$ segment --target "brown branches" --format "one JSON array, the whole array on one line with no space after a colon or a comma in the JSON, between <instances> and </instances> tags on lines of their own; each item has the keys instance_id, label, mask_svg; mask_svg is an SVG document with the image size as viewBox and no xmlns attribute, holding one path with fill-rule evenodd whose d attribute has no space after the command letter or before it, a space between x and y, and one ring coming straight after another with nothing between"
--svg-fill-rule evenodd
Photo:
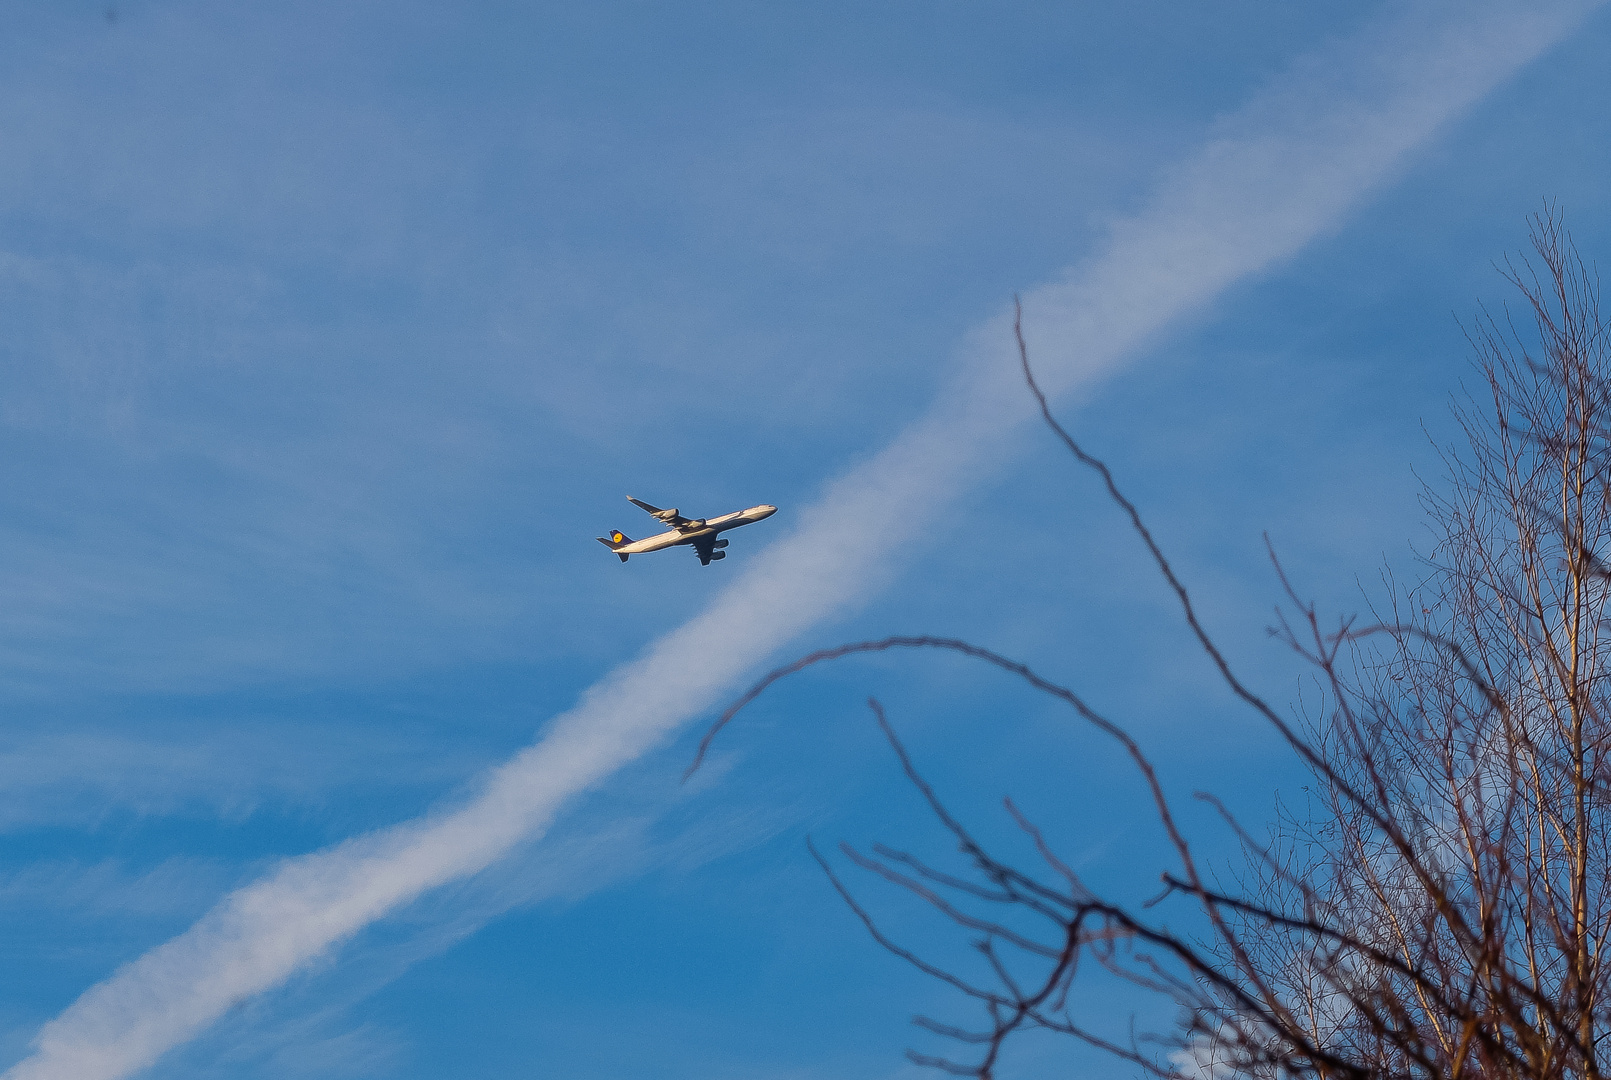
<instances>
[{"instance_id":1,"label":"brown branches","mask_svg":"<svg viewBox=\"0 0 1611 1080\"><path fill-rule=\"evenodd\" d=\"M1470 333L1485 393L1455 411L1469 445L1446 453L1447 483L1424 497L1441 539L1419 584L1389 589L1370 624L1327 630L1269 553L1291 611L1272 632L1308 664L1324 692L1322 708L1291 720L1242 683L1200 619L1186 588L1107 465L1084 449L1050 411L1015 323L1023 375L1049 429L1077 461L1096 472L1176 597L1186 625L1230 692L1277 731L1313 775L1316 797L1303 816L1282 812L1267 843L1256 841L1209 795L1246 854L1237 888L1209 888L1157 774L1137 741L1077 693L998 653L959 639L910 635L819 650L763 677L709 728L690 773L726 724L777 680L821 662L890 649L935 649L987 662L1068 706L1087 724L1119 744L1140 776L1178 864L1163 873L1164 893L1146 905L1111 901L1079 876L1009 800L1005 807L1041 860L1031 871L995 855L956 817L922 775L875 700L869 704L909 782L956 844L967 868L958 873L880 845L868 852L842 847L848 861L943 916L970 943L978 975L915 953L886 935L829 863L811 848L835 888L881 946L980 1006L984 1023L970 1028L919 1017L919 1026L974 1050L969 1062L912 1054L917 1063L988 1080L1015 1034L1038 1028L1096 1045L1155 1077L1598 1079L1611 1026L1611 701L1611 583L1599 552L1611 551L1611 336L1598 311L1598 286L1551 209L1534 221L1534 262L1507 262L1501 273L1525 298L1533 333L1487 315ZM1083 962L1179 1005L1184 1019L1173 1033L1113 1038L1071 1015L1071 993ZM1206 930L1189 938L1144 913L1187 900Z\"/></svg>"}]
</instances>

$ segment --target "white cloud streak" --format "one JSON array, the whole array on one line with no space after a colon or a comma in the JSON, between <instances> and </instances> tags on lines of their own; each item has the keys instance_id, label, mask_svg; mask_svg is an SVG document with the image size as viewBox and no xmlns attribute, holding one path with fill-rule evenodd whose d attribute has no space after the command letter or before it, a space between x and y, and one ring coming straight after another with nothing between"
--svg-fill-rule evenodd
<instances>
[{"instance_id":1,"label":"white cloud streak","mask_svg":"<svg viewBox=\"0 0 1611 1080\"><path fill-rule=\"evenodd\" d=\"M798 513L799 529L765 551L704 611L594 686L535 743L489 774L473 799L282 864L271 875L228 896L192 928L123 967L40 1030L33 1053L3 1074L7 1080L113 1080L145 1068L244 999L274 987L345 939L434 887L478 872L546 829L565 802L668 738L680 726L719 702L745 676L807 629L867 598L885 577L899 544L936 520L960 493L999 465L1031 413L1013 371L1010 324L1005 313L979 327L964 343L959 374L929 413L883 450L829 486L815 505ZM1032 349L1048 389L1065 398L1085 389L1167 326L1336 225L1344 212L1399 167L1408 151L1573 29L1599 0L1483 2L1410 5L1356 37L1318 51L1217 125L1205 147L1164 178L1147 209L1116 225L1106 246L1063 278L1024 297Z\"/></svg>"}]
</instances>

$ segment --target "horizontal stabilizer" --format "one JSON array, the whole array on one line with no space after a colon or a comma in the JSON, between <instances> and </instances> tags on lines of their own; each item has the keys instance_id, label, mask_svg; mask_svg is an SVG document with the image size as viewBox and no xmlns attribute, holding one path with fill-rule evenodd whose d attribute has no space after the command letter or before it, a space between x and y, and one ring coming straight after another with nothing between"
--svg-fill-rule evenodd
<instances>
[{"instance_id":1,"label":"horizontal stabilizer","mask_svg":"<svg viewBox=\"0 0 1611 1080\"><path fill-rule=\"evenodd\" d=\"M596 539L616 553L623 563L628 561L629 556L618 549L632 542L625 534L618 530L611 533L610 537L597 537Z\"/></svg>"}]
</instances>

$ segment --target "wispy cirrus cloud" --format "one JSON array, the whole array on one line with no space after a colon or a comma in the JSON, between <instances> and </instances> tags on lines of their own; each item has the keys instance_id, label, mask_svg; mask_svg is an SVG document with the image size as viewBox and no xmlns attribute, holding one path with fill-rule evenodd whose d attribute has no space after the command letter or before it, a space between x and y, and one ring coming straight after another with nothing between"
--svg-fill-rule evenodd
<instances>
[{"instance_id":1,"label":"wispy cirrus cloud","mask_svg":"<svg viewBox=\"0 0 1611 1080\"><path fill-rule=\"evenodd\" d=\"M4 1074L14 1080L111 1080L137 1071L208 1026L230 1007L279 984L332 947L432 888L476 874L544 831L567 801L654 747L730 692L735 683L811 626L868 598L888 576L903 537L935 522L960 492L1000 466L1031 414L1016 382L1006 313L971 333L960 352L958 375L928 413L862 465L829 484L796 531L765 551L701 613L597 684L537 742L489 774L473 797L403 824L283 863L265 878L228 896L190 930L125 966L40 1030L34 1053ZM1167 327L1321 235L1451 118L1568 33L1598 3L1588 0L1541 3L1419 4L1305 59L1214 129L1202 149L1169 173L1142 211L1114 225L1110 241L1061 279L1024 297L1032 346L1047 385L1065 399L1085 390Z\"/></svg>"},{"instance_id":2,"label":"wispy cirrus cloud","mask_svg":"<svg viewBox=\"0 0 1611 1080\"><path fill-rule=\"evenodd\" d=\"M134 736L98 728L11 734L0 741L0 832L40 826L91 825L109 818L183 815L228 820L243 820L265 802L309 808L326 804L335 790L362 788L439 790L473 774L487 759L466 753L448 754L394 730L381 741L365 733L307 725L254 725L249 721L221 729L171 722L167 730Z\"/></svg>"}]
</instances>

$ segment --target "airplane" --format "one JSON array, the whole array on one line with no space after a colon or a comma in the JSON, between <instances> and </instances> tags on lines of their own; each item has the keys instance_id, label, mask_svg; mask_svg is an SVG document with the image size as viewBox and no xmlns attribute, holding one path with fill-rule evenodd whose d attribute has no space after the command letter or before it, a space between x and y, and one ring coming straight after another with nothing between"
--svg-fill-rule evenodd
<instances>
[{"instance_id":1,"label":"airplane","mask_svg":"<svg viewBox=\"0 0 1611 1080\"><path fill-rule=\"evenodd\" d=\"M765 519L776 513L778 507L764 504L711 519L691 519L680 516L678 509L662 509L629 496L628 500L670 527L670 531L635 541L618 530L597 539L608 547L625 563L631 554L640 554L680 545L691 545L703 566L725 558L729 540L716 538L719 533Z\"/></svg>"}]
</instances>

